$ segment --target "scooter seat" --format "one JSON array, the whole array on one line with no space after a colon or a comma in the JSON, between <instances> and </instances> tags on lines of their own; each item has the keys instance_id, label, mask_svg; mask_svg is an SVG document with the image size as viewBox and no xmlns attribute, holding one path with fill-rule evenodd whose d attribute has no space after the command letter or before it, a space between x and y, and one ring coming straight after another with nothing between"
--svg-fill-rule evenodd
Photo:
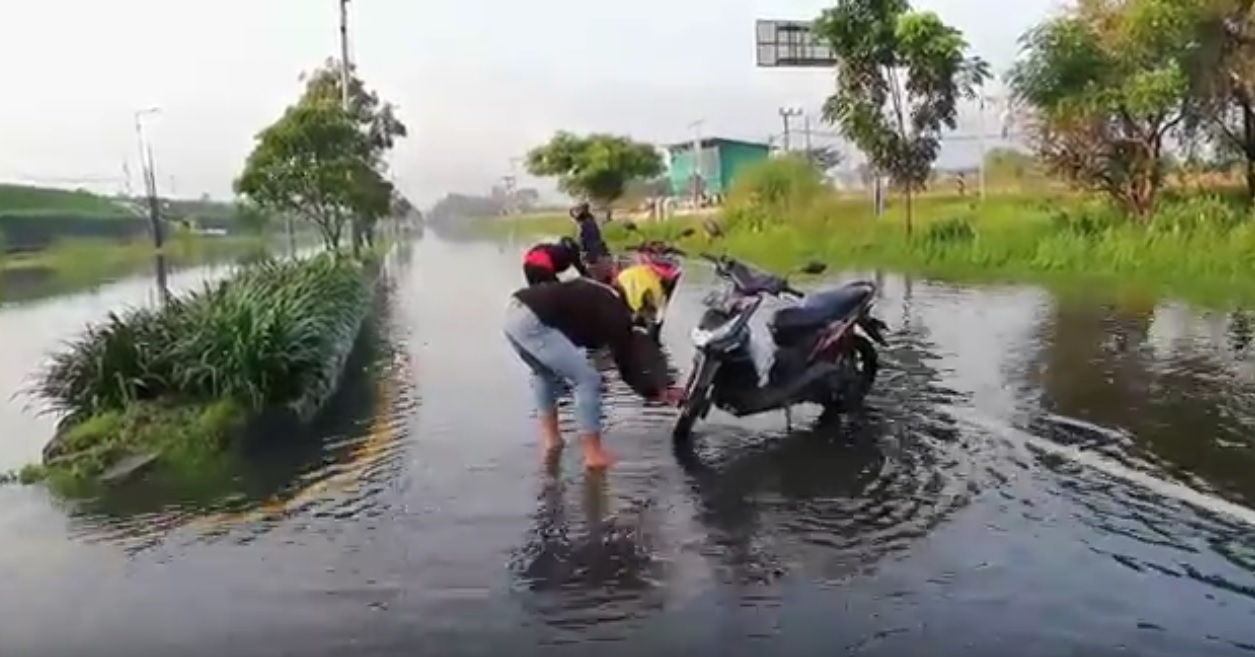
<instances>
[{"instance_id":1,"label":"scooter seat","mask_svg":"<svg viewBox=\"0 0 1255 657\"><path fill-rule=\"evenodd\" d=\"M772 332L776 335L790 335L815 329L834 321L841 319L856 311L875 291L875 285L869 282L859 281L809 294L797 305L781 309L774 316L771 323Z\"/></svg>"}]
</instances>

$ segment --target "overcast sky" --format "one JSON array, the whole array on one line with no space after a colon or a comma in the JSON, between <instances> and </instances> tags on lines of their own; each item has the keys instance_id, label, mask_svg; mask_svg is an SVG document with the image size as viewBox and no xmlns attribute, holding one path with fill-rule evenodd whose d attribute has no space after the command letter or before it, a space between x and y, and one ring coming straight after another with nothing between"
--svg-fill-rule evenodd
<instances>
[{"instance_id":1,"label":"overcast sky","mask_svg":"<svg viewBox=\"0 0 1255 657\"><path fill-rule=\"evenodd\" d=\"M816 110L830 85L826 72L755 69L753 21L757 18L813 18L827 2L810 0L636 0L631 3L578 0L352 0L353 54L367 83L398 105L412 132L392 156L399 184L415 199L426 204L447 191L481 192L509 170L509 160L559 129L611 131L650 141L673 142L691 137L690 122L704 119L703 134L762 140L781 129L776 110L782 103ZM163 193L230 197L230 187L256 132L275 118L299 93L298 74L319 64L337 48L336 0L0 0L0 52L5 87L0 107L0 180L86 186L107 191L120 190L124 159L135 170L134 110L159 105L162 113L148 120ZM920 0L966 33L973 49L1002 71L1016 54L1016 37L1055 6L1058 0ZM951 161L971 158L974 146L955 143L944 156Z\"/></svg>"}]
</instances>

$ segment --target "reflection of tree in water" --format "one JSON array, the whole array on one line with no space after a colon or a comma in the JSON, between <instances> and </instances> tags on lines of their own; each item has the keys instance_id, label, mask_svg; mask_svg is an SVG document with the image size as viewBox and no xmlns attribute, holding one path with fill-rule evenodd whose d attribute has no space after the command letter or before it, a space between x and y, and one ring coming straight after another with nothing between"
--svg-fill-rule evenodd
<instances>
[{"instance_id":1,"label":"reflection of tree in water","mask_svg":"<svg viewBox=\"0 0 1255 657\"><path fill-rule=\"evenodd\" d=\"M580 517L572 519L568 507L568 489L555 461L538 497L538 506L524 544L511 556L511 569L519 586L532 594L526 604L546 622L554 625L581 626L601 621L632 616L636 610L623 608L624 604L653 606L642 592L654 589L653 583L660 578L660 566L654 558L648 519L644 509L629 508L611 512L608 486L605 473L585 473L580 489Z\"/></svg>"},{"instance_id":2,"label":"reflection of tree in water","mask_svg":"<svg viewBox=\"0 0 1255 657\"><path fill-rule=\"evenodd\" d=\"M1052 324L1042 331L1043 354L1031 377L1045 394L1044 404L1049 411L1090 422L1124 427L1144 410L1149 380L1142 356L1153 317L1154 306L1143 304L1118 306L1063 301L1057 304Z\"/></svg>"},{"instance_id":3,"label":"reflection of tree in water","mask_svg":"<svg viewBox=\"0 0 1255 657\"><path fill-rule=\"evenodd\" d=\"M1255 500L1255 456L1248 450L1235 448L1252 442L1247 428L1255 411L1245 399L1248 385L1237 381L1224 362L1224 349L1190 340L1176 346L1171 353L1157 358L1146 341L1153 320L1154 306L1059 302L1052 323L1041 330L1042 349L1037 367L1027 377L1041 386L1046 411L1130 434L1137 457L1151 460L1179 479L1201 478L1208 484L1247 501ZM1108 432L1043 418L1032 428L1055 441L1095 448L1117 458L1127 458L1124 446Z\"/></svg>"}]
</instances>

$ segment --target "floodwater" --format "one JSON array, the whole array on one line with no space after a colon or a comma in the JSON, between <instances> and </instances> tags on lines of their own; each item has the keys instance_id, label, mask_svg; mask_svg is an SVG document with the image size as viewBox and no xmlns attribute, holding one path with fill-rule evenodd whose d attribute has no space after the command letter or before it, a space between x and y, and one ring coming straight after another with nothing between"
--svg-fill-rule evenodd
<instances>
[{"instance_id":1,"label":"floodwater","mask_svg":"<svg viewBox=\"0 0 1255 657\"><path fill-rule=\"evenodd\" d=\"M7 657L102 655L447 655L532 654L677 655L1239 655L1255 653L1255 486L1255 403L1249 319L1240 313L1201 313L1167 302L1056 299L1035 287L964 288L884 275L878 313L892 328L879 383L866 413L839 426L815 427L813 414L797 412L790 431L781 413L740 421L716 413L699 428L695 452L677 460L669 441L671 410L645 407L612 378L607 440L619 463L604 477L584 475L571 449L555 472L542 466L523 371L499 336L503 300L519 281L516 247L443 242L429 237L394 254L388 288L342 393L315 430L256 452L208 493L181 497L153 491L71 508L38 488L0 487L0 653ZM0 395L9 395L49 348L107 308L148 295L142 281L0 312ZM35 459L53 420L28 415L15 403L0 407L0 468ZM710 275L694 270L676 298L665 336L682 371L690 354L685 342ZM184 272L181 285L204 272Z\"/></svg>"}]
</instances>

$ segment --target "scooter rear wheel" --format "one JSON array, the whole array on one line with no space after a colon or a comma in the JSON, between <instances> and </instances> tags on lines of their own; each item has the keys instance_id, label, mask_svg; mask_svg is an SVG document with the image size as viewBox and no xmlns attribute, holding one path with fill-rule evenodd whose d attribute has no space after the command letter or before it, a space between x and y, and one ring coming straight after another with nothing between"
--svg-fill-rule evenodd
<instances>
[{"instance_id":1,"label":"scooter rear wheel","mask_svg":"<svg viewBox=\"0 0 1255 657\"><path fill-rule=\"evenodd\" d=\"M877 351L871 341L860 335L854 335L851 340L848 350L844 357L853 359L852 363L858 370L850 373L854 378L843 378L833 382L834 399L825 406L825 412L847 413L860 409L875 381L879 368Z\"/></svg>"}]
</instances>

